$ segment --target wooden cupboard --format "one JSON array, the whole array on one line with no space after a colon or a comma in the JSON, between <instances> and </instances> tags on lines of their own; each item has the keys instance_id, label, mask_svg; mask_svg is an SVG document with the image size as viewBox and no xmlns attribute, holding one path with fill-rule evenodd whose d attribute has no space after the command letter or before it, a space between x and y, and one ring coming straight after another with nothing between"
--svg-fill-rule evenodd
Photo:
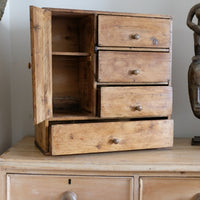
<instances>
[{"instance_id":1,"label":"wooden cupboard","mask_svg":"<svg viewBox=\"0 0 200 200\"><path fill-rule=\"evenodd\" d=\"M32 75L33 79L33 103L36 143L45 154L58 155L126 150L167 147L173 146L173 120L171 120L172 108L171 63L171 49L172 19L168 16L90 11L47 8L39 8L30 6L31 24Z\"/></svg>"},{"instance_id":2,"label":"wooden cupboard","mask_svg":"<svg viewBox=\"0 0 200 200\"><path fill-rule=\"evenodd\" d=\"M123 152L116 152L96 154L69 155L67 156L46 156L35 147L33 137L26 137L2 155L0 157L0 200L22 200L26 199L33 200L77 200L81 199L86 200L90 199L121 200L178 200L199 200L200 196L200 163L199 155L200 147L190 145L191 139L175 139L175 143L173 148L165 148L153 150L143 150Z\"/></svg>"}]
</instances>

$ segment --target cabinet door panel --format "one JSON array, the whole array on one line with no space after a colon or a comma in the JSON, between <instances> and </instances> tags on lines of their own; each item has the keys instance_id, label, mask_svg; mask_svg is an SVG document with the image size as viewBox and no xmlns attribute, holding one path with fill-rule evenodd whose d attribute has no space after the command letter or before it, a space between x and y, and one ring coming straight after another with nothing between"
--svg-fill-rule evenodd
<instances>
[{"instance_id":1,"label":"cabinet door panel","mask_svg":"<svg viewBox=\"0 0 200 200\"><path fill-rule=\"evenodd\" d=\"M31 44L32 50L31 48L32 60L32 71L33 103L34 119L34 123L37 124L51 117L52 117L52 55L51 32L51 12L43 9L31 6L30 8L31 24Z\"/></svg>"},{"instance_id":2,"label":"cabinet door panel","mask_svg":"<svg viewBox=\"0 0 200 200\"><path fill-rule=\"evenodd\" d=\"M142 177L144 178L140 178L140 200L150 200L148 199L155 200L192 200L196 199L195 197L200 191L200 179L198 178L168 178Z\"/></svg>"},{"instance_id":3,"label":"cabinet door panel","mask_svg":"<svg viewBox=\"0 0 200 200\"><path fill-rule=\"evenodd\" d=\"M67 191L71 191L75 193L78 200L103 200L108 200L112 199L119 200L133 200L133 179L128 177L90 177L82 176L84 177L75 176L77 177L72 176L38 175L25 175L11 174L7 176L8 189L9 193L8 196L8 200L61 200L63 195Z\"/></svg>"}]
</instances>

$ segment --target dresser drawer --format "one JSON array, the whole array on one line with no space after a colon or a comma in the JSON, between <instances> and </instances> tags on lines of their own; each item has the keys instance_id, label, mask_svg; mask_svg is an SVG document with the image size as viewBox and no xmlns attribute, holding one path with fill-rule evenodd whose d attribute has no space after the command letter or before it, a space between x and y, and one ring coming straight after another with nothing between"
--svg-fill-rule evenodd
<instances>
[{"instance_id":1,"label":"dresser drawer","mask_svg":"<svg viewBox=\"0 0 200 200\"><path fill-rule=\"evenodd\" d=\"M116 16L112 16L100 15L98 17L98 46L106 46L123 47L121 46L130 47L140 47L161 48L169 48L171 41L171 19L152 18L140 17Z\"/></svg>"},{"instance_id":2,"label":"dresser drawer","mask_svg":"<svg viewBox=\"0 0 200 200\"><path fill-rule=\"evenodd\" d=\"M172 111L172 88L167 86L139 86L135 87L126 86L122 87L100 87L100 91L99 96L100 100L99 104L100 113L100 117L132 117L136 118L145 117L162 117L171 115Z\"/></svg>"},{"instance_id":3,"label":"dresser drawer","mask_svg":"<svg viewBox=\"0 0 200 200\"><path fill-rule=\"evenodd\" d=\"M101 152L112 151L119 151L139 149L166 147L172 146L173 142L173 120L149 120L147 121L139 121L105 122L92 123L68 124L59 124L51 126L50 147L52 155L78 154L87 153Z\"/></svg>"},{"instance_id":4,"label":"dresser drawer","mask_svg":"<svg viewBox=\"0 0 200 200\"><path fill-rule=\"evenodd\" d=\"M119 200L123 199L126 200L133 200L133 179L128 177L121 178L119 177L114 178L104 177L80 177L68 176L34 175L25 175L11 174L7 176L8 200L62 200L63 193L67 191L71 191L75 193L77 197L76 199L87 200L94 199L98 200L103 199L108 200L112 199Z\"/></svg>"},{"instance_id":5,"label":"dresser drawer","mask_svg":"<svg viewBox=\"0 0 200 200\"><path fill-rule=\"evenodd\" d=\"M112 82L118 83L122 82L133 83L168 83L171 78L171 62L170 53L141 52L136 52L104 51L99 51L98 58L98 82Z\"/></svg>"},{"instance_id":6,"label":"dresser drawer","mask_svg":"<svg viewBox=\"0 0 200 200\"><path fill-rule=\"evenodd\" d=\"M140 178L140 200L150 200L148 199L155 200L196 200L195 196L200 192L200 179L198 178L157 178L148 177L144 178Z\"/></svg>"}]
</instances>

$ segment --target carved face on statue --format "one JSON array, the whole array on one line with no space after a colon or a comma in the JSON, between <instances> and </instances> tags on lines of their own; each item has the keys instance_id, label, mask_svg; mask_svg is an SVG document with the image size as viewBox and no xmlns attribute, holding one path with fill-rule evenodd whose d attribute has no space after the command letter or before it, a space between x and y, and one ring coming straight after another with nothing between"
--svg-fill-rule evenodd
<instances>
[{"instance_id":1,"label":"carved face on statue","mask_svg":"<svg viewBox=\"0 0 200 200\"><path fill-rule=\"evenodd\" d=\"M188 84L190 100L191 105L192 109L192 110L194 114L197 118L200 118L200 58L198 58L194 57L189 69L188 74Z\"/></svg>"}]
</instances>

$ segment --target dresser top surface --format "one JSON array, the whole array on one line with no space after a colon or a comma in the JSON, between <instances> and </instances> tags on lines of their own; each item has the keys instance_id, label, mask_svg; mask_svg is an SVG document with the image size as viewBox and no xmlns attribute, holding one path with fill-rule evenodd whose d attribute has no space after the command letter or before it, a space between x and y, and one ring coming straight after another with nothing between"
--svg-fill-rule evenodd
<instances>
[{"instance_id":1,"label":"dresser top surface","mask_svg":"<svg viewBox=\"0 0 200 200\"><path fill-rule=\"evenodd\" d=\"M168 172L173 171L200 171L200 146L191 146L191 139L182 139L184 138L175 139L173 148L168 148L149 150L143 150L120 152L103 153L93 154L76 155L62 156L46 156L41 153L34 143L34 137L25 137L19 142L3 154L1 155L0 160L0 167L13 167L11 166L19 167L23 164L23 168L31 168L38 167L46 169L52 169L75 170L86 171L90 170L97 171L154 171L164 171Z\"/></svg>"}]
</instances>

